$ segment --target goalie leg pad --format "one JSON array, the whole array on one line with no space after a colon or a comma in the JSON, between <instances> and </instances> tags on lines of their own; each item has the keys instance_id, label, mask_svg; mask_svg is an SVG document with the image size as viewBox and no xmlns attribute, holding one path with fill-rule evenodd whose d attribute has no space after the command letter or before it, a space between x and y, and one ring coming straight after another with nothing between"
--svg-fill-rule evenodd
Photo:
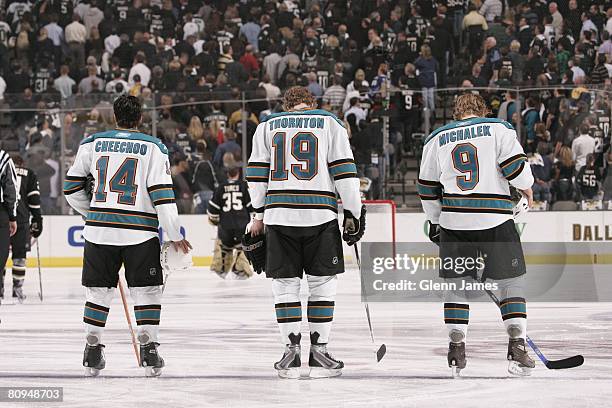
<instances>
[{"instance_id":1,"label":"goalie leg pad","mask_svg":"<svg viewBox=\"0 0 612 408\"><path fill-rule=\"evenodd\" d=\"M286 345L291 344L290 337L299 336L302 318L301 304L299 295L301 279L297 278L284 278L282 279L273 279L272 286L272 290L274 298L276 314L282 341Z\"/></svg>"},{"instance_id":2,"label":"goalie leg pad","mask_svg":"<svg viewBox=\"0 0 612 408\"><path fill-rule=\"evenodd\" d=\"M147 287L130 287L130 293L134 301L134 310L137 327L137 337L140 339L148 338L148 342L158 342L158 333L161 314L161 310L162 286L149 286Z\"/></svg>"},{"instance_id":3,"label":"goalie leg pad","mask_svg":"<svg viewBox=\"0 0 612 408\"><path fill-rule=\"evenodd\" d=\"M210 267L212 271L217 272L222 272L223 270L223 260L221 252L221 240L217 239L214 246L212 262Z\"/></svg>"},{"instance_id":4,"label":"goalie leg pad","mask_svg":"<svg viewBox=\"0 0 612 408\"><path fill-rule=\"evenodd\" d=\"M241 272L245 274L250 278L253 274L253 270L244 253L241 249L236 249L236 260L233 267L233 271Z\"/></svg>"},{"instance_id":5,"label":"goalie leg pad","mask_svg":"<svg viewBox=\"0 0 612 408\"><path fill-rule=\"evenodd\" d=\"M97 287L86 287L86 300L83 320L85 324L86 337L93 336L97 338L100 344L102 341L102 336L110 309L110 305L114 296L115 288Z\"/></svg>"},{"instance_id":6,"label":"goalie leg pad","mask_svg":"<svg viewBox=\"0 0 612 408\"><path fill-rule=\"evenodd\" d=\"M222 242L220 246L221 250L222 264L223 272L228 272L231 270L234 263L234 248L229 246L225 246Z\"/></svg>"},{"instance_id":7,"label":"goalie leg pad","mask_svg":"<svg viewBox=\"0 0 612 408\"><path fill-rule=\"evenodd\" d=\"M311 341L314 344L324 344L328 343L332 324L335 304L335 300L337 289L337 276L320 276L306 275L310 294L308 302L308 317Z\"/></svg>"}]
</instances>

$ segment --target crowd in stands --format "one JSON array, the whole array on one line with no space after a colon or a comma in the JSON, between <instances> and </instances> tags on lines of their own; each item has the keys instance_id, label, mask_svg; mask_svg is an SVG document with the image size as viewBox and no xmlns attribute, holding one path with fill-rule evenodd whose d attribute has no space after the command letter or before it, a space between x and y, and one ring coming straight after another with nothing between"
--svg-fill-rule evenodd
<instances>
[{"instance_id":1,"label":"crowd in stands","mask_svg":"<svg viewBox=\"0 0 612 408\"><path fill-rule=\"evenodd\" d=\"M582 1L504 0L0 0L0 147L21 154L40 177L44 213L59 212L60 159L69 163L83 137L114 125L110 105L117 94L128 93L141 98L146 110L142 131L157 135L170 149L173 178L181 212L204 212L210 192L225 176L224 167L240 166L256 126L268 114L281 109L279 99L286 88L298 84L305 85L319 100L320 108L333 112L346 122L360 173L377 182L380 170L371 153L388 155L391 173L397 172L407 154L418 156L420 139L414 137L451 119L443 114L458 92L477 91L487 98L495 115L510 122L518 129L536 175L536 196L544 202L612 195L612 172L606 172L612 159L609 140L612 64L612 7L604 0ZM389 116L389 143L383 145L383 116ZM461 87L459 91L444 91L450 87Z\"/></svg>"}]
</instances>

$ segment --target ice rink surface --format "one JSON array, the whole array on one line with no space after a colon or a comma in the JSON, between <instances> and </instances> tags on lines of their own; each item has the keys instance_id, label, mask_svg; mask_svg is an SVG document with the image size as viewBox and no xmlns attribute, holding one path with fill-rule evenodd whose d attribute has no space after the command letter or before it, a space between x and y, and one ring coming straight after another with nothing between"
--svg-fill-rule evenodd
<instances>
[{"instance_id":1,"label":"ice rink surface","mask_svg":"<svg viewBox=\"0 0 612 408\"><path fill-rule=\"evenodd\" d=\"M144 378L142 369L137 366L118 292L111 309L105 336L107 367L98 378L84 378L81 364L84 341L82 317L84 299L78 269L47 269L43 271L45 303L39 303L36 272L30 269L26 283L27 301L22 305L1 305L0 310L0 386L64 386L64 403L0 403L0 408L12 406L61 407L287 407L488 407L609 407L612 400L612 303L532 303L528 305L530 335L548 357L554 359L580 353L585 356L585 366L565 371L547 370L539 361L531 378L512 378L507 374L505 357L507 341L496 306L488 302L472 305L470 331L468 338L468 366L462 379L453 380L446 364L447 343L440 303L379 303L370 305L377 341L386 343L389 352L377 365L359 292L359 277L356 271L350 271L340 277L330 352L347 364L342 377L324 380L280 380L271 366L282 354L270 290L270 281L258 276L246 281L222 280L204 268L196 268L190 272L172 275L168 283L162 313L160 354L165 358L167 366L161 378ZM307 326L304 322L303 360L307 365L308 341Z\"/></svg>"}]
</instances>

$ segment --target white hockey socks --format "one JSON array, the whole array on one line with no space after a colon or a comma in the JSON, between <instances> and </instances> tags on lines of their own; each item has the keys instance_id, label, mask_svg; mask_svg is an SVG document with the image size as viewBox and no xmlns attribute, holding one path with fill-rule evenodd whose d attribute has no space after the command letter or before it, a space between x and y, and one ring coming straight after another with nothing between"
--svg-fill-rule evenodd
<instances>
[{"instance_id":1,"label":"white hockey socks","mask_svg":"<svg viewBox=\"0 0 612 408\"><path fill-rule=\"evenodd\" d=\"M102 336L110 308L110 304L114 295L115 288L97 287L86 287L86 300L83 320L85 324L86 333L88 344L93 345L102 343Z\"/></svg>"},{"instance_id":2,"label":"white hockey socks","mask_svg":"<svg viewBox=\"0 0 612 408\"><path fill-rule=\"evenodd\" d=\"M148 286L144 287L130 287L130 293L134 301L134 309L137 327L137 338L141 344L147 344L151 342L158 342L158 335L161 311L162 286Z\"/></svg>"},{"instance_id":3,"label":"white hockey socks","mask_svg":"<svg viewBox=\"0 0 612 408\"><path fill-rule=\"evenodd\" d=\"M290 335L297 336L300 334L300 330L302 317L302 309L299 296L300 288L300 278L293 278L273 279L272 288L274 298L276 315L282 340L285 345L291 344Z\"/></svg>"},{"instance_id":4,"label":"white hockey socks","mask_svg":"<svg viewBox=\"0 0 612 408\"><path fill-rule=\"evenodd\" d=\"M525 275L515 278L500 280L496 280L500 294L500 308L501 316L505 326L508 336L512 339L516 339L521 338L525 340L527 333L527 315L526 302L524 295Z\"/></svg>"},{"instance_id":5,"label":"white hockey socks","mask_svg":"<svg viewBox=\"0 0 612 408\"><path fill-rule=\"evenodd\" d=\"M310 296L309 296L307 313L309 325L311 344L328 344L333 318L337 285L337 276L319 276L307 275Z\"/></svg>"}]
</instances>

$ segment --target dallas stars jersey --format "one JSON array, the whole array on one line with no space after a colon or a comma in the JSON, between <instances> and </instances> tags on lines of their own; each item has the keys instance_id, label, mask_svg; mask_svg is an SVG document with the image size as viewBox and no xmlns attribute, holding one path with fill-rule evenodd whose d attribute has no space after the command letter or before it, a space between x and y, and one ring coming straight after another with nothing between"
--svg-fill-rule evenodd
<instances>
[{"instance_id":1,"label":"dallas stars jersey","mask_svg":"<svg viewBox=\"0 0 612 408\"><path fill-rule=\"evenodd\" d=\"M510 195L509 184L521 190L529 188L533 185L534 180L523 149L512 126L508 123L499 119L475 117L460 121L453 122L434 131L425 142L418 182L418 192L428 220L447 229L456 230L481 230L495 227L513 218L513 203Z\"/></svg>"},{"instance_id":2,"label":"dallas stars jersey","mask_svg":"<svg viewBox=\"0 0 612 408\"><path fill-rule=\"evenodd\" d=\"M209 206L207 212L212 215L219 215L219 227L226 230L239 229L244 229L250 220L253 209L246 182L235 180L229 180L216 188L212 198L209 202Z\"/></svg>"},{"instance_id":3,"label":"dallas stars jersey","mask_svg":"<svg viewBox=\"0 0 612 408\"><path fill-rule=\"evenodd\" d=\"M158 236L158 226L162 227L167 238L172 241L181 240L180 227L170 171L167 148L156 138L135 131L121 130L111 130L92 135L82 141L73 165L68 171L64 184L64 194L69 204L86 219L83 235L86 240L98 244L123 246L138 244ZM86 176L93 175L93 193L90 199L85 192Z\"/></svg>"},{"instance_id":4,"label":"dallas stars jersey","mask_svg":"<svg viewBox=\"0 0 612 408\"><path fill-rule=\"evenodd\" d=\"M252 204L258 218L263 219L265 224L291 226L314 226L323 224L337 218L338 205L336 191L342 200L344 208L350 211L356 218L360 215L361 203L357 173L350 146L347 132L342 123L331 113L321 110L306 110L271 114L258 125L253 140L253 149L246 172Z\"/></svg>"},{"instance_id":5,"label":"dallas stars jersey","mask_svg":"<svg viewBox=\"0 0 612 408\"><path fill-rule=\"evenodd\" d=\"M17 221L21 224L29 224L30 220L29 217L31 213L33 218L40 218L41 214L40 197L39 186L36 174L30 169L23 167L16 167L15 170L17 176L16 181L16 189L19 193L17 209Z\"/></svg>"}]
</instances>

